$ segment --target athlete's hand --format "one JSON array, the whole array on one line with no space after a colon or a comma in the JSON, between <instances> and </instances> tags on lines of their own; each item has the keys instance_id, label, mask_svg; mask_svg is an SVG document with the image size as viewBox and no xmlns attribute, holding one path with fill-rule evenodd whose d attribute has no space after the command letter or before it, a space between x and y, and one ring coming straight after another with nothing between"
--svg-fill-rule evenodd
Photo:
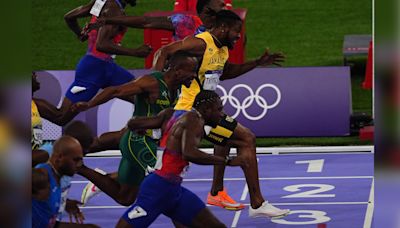
<instances>
[{"instance_id":1,"label":"athlete's hand","mask_svg":"<svg viewBox=\"0 0 400 228\"><path fill-rule=\"evenodd\" d=\"M281 53L269 53L269 49L266 49L265 53L256 60L257 65L260 66L274 65L278 66L282 66L282 62L284 62L285 56Z\"/></svg>"},{"instance_id":2,"label":"athlete's hand","mask_svg":"<svg viewBox=\"0 0 400 228\"><path fill-rule=\"evenodd\" d=\"M78 39L82 42L86 41L88 38L88 33L91 31L88 31L89 27L90 24L86 24L82 29L80 34L78 35Z\"/></svg>"},{"instance_id":3,"label":"athlete's hand","mask_svg":"<svg viewBox=\"0 0 400 228\"><path fill-rule=\"evenodd\" d=\"M69 215L70 223L74 223L83 224L83 220L85 219L83 214L79 208L78 205L82 205L84 203L80 202L81 201L67 199L66 201L66 205L65 210ZM74 219L72 218L75 218L75 222L73 222Z\"/></svg>"},{"instance_id":4,"label":"athlete's hand","mask_svg":"<svg viewBox=\"0 0 400 228\"><path fill-rule=\"evenodd\" d=\"M89 109L89 103L87 102L78 102L74 104L71 107L71 111L74 112L81 112L85 111Z\"/></svg>"},{"instance_id":5,"label":"athlete's hand","mask_svg":"<svg viewBox=\"0 0 400 228\"><path fill-rule=\"evenodd\" d=\"M135 49L136 53L135 56L140 57L147 57L152 51L152 47L149 45L145 44L139 47L140 48Z\"/></svg>"},{"instance_id":6,"label":"athlete's hand","mask_svg":"<svg viewBox=\"0 0 400 228\"><path fill-rule=\"evenodd\" d=\"M93 30L97 30L102 26L104 25L104 19L99 19L94 23L87 23L82 30L79 36L78 35L78 39L82 42L86 41L88 39L89 33L90 32Z\"/></svg>"}]
</instances>

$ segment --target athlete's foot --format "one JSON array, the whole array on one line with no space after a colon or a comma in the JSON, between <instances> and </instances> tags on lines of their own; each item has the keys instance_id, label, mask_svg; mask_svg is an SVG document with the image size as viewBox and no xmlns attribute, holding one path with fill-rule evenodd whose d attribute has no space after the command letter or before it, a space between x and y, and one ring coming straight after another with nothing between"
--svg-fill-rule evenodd
<instances>
[{"instance_id":1,"label":"athlete's foot","mask_svg":"<svg viewBox=\"0 0 400 228\"><path fill-rule=\"evenodd\" d=\"M258 217L279 218L284 217L290 213L290 210L288 209L280 209L274 206L268 202L266 201L264 201L262 205L259 208L255 209L253 209L250 205L249 210L249 217L255 218Z\"/></svg>"},{"instance_id":2,"label":"athlete's foot","mask_svg":"<svg viewBox=\"0 0 400 228\"><path fill-rule=\"evenodd\" d=\"M224 188L223 191L219 191L217 195L216 196L212 196L211 193L208 193L207 200L207 204L213 205L216 206L229 210L235 210L233 211L242 210L245 206L242 204L237 202L230 197L227 193L226 188Z\"/></svg>"},{"instance_id":3,"label":"athlete's foot","mask_svg":"<svg viewBox=\"0 0 400 228\"><path fill-rule=\"evenodd\" d=\"M83 202L83 206L92 198L102 192L102 190L101 190L91 182L89 182L85 187L82 192L81 199L82 204ZM94 170L104 175L106 174L103 170L96 168Z\"/></svg>"}]
</instances>

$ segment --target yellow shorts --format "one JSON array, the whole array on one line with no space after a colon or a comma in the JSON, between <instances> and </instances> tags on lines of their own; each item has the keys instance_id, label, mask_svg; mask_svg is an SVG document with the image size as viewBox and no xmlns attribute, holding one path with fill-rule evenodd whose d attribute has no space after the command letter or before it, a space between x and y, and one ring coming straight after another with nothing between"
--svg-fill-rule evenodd
<instances>
[{"instance_id":1,"label":"yellow shorts","mask_svg":"<svg viewBox=\"0 0 400 228\"><path fill-rule=\"evenodd\" d=\"M218 125L214 128L212 128L209 134L205 136L205 139L214 144L222 146L225 146L230 137L233 135L234 129L235 129L237 125L237 121L226 114L221 120Z\"/></svg>"}]
</instances>

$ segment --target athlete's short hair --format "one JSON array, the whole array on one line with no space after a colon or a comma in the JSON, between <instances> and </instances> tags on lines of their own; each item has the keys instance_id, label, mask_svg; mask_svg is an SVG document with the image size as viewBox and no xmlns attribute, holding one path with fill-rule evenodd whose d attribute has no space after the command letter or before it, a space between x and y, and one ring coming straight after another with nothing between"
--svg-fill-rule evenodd
<instances>
[{"instance_id":1,"label":"athlete's short hair","mask_svg":"<svg viewBox=\"0 0 400 228\"><path fill-rule=\"evenodd\" d=\"M89 126L85 123L81 121L74 121L70 123L64 128L64 135L70 136L78 140L84 150L88 150L93 141L93 133Z\"/></svg>"},{"instance_id":2,"label":"athlete's short hair","mask_svg":"<svg viewBox=\"0 0 400 228\"><path fill-rule=\"evenodd\" d=\"M185 51L179 50L172 55L168 61L168 67L178 67L178 68L182 65L183 65L187 64L186 59L191 58L195 58L197 61L197 57L196 59L195 56Z\"/></svg>"},{"instance_id":3,"label":"athlete's short hair","mask_svg":"<svg viewBox=\"0 0 400 228\"><path fill-rule=\"evenodd\" d=\"M203 104L210 104L220 99L218 94L216 92L208 90L203 90L199 92L195 98L193 105L194 108L197 108Z\"/></svg>"},{"instance_id":4,"label":"athlete's short hair","mask_svg":"<svg viewBox=\"0 0 400 228\"><path fill-rule=\"evenodd\" d=\"M236 23L238 22L242 22L241 18L235 13L233 11L229 10L222 10L216 13L216 27L218 27L222 25L223 24L227 24L228 26L232 26Z\"/></svg>"}]
</instances>

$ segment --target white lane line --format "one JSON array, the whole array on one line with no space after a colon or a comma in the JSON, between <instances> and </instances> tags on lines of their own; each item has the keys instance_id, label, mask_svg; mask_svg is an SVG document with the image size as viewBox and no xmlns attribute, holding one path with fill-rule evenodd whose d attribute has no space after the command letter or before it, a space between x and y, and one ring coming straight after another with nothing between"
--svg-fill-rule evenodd
<instances>
[{"instance_id":1,"label":"white lane line","mask_svg":"<svg viewBox=\"0 0 400 228\"><path fill-rule=\"evenodd\" d=\"M367 202L301 202L297 203L272 203L272 205L281 206L288 206L293 205L291 206L300 205L311 205L309 206L318 205L359 205L370 204ZM114 209L127 208L129 207L121 206L85 206L79 208L86 209ZM216 206L210 205L206 205L209 207L214 207ZM246 206L250 206L250 204L246 203L248 204L243 204Z\"/></svg>"},{"instance_id":2,"label":"white lane line","mask_svg":"<svg viewBox=\"0 0 400 228\"><path fill-rule=\"evenodd\" d=\"M237 226L237 224L239 220L242 210L238 211L236 211L231 226L232 228L236 228ZM245 185L240 199L241 201L245 200L248 193L248 187L246 183Z\"/></svg>"},{"instance_id":3,"label":"white lane line","mask_svg":"<svg viewBox=\"0 0 400 228\"><path fill-rule=\"evenodd\" d=\"M259 178L259 180L315 180L334 179L371 179L374 177L372 176L332 176L328 177L279 177L263 178ZM198 178L200 179L183 179L183 182L206 182L214 180L211 178L202 178L204 179ZM245 181L245 178L224 178L224 181ZM86 180L84 181L71 181L71 183L76 184L81 184L90 182Z\"/></svg>"},{"instance_id":4,"label":"white lane line","mask_svg":"<svg viewBox=\"0 0 400 228\"><path fill-rule=\"evenodd\" d=\"M374 209L374 180L373 178L371 185L370 193L369 198L369 202L367 207L366 214L364 222L364 224L363 228L370 228L372 224L372 221Z\"/></svg>"},{"instance_id":5,"label":"white lane line","mask_svg":"<svg viewBox=\"0 0 400 228\"><path fill-rule=\"evenodd\" d=\"M242 201L246 199L249 189L248 191L248 186L249 185L245 184L242 194L240 200L242 200Z\"/></svg>"},{"instance_id":6,"label":"white lane line","mask_svg":"<svg viewBox=\"0 0 400 228\"><path fill-rule=\"evenodd\" d=\"M374 153L374 145L366 146L334 146L312 147L256 147L257 153L279 154L283 154L290 153L288 154L310 153L314 154L315 153L333 153L338 154L344 152L350 152L344 154L352 154L360 152ZM113 156L121 156L121 152L118 150L109 150L107 151L99 152L85 155L88 157L92 157ZM207 153L213 153L213 148L201 148L201 150ZM236 149L232 147L230 153L236 153Z\"/></svg>"}]
</instances>

